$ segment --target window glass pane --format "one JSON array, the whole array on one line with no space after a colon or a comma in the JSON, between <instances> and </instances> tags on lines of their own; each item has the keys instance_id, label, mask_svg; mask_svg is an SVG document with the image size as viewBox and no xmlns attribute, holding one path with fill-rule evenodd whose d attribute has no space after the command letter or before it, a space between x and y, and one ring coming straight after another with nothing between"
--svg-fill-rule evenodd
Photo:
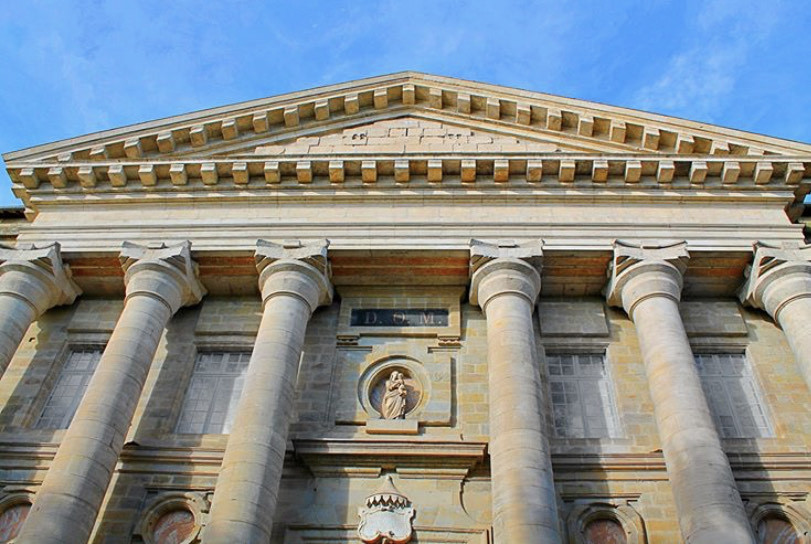
<instances>
[{"instance_id":1,"label":"window glass pane","mask_svg":"<svg viewBox=\"0 0 811 544\"><path fill-rule=\"evenodd\" d=\"M37 428L46 429L64 429L68 427L75 413L91 379L102 353L102 349L84 349L71 351L54 386L37 423Z\"/></svg>"},{"instance_id":2,"label":"window glass pane","mask_svg":"<svg viewBox=\"0 0 811 544\"><path fill-rule=\"evenodd\" d=\"M553 412L555 434L560 437L577 438L595 438L616 436L618 432L618 422L609 380L606 370L604 356L597 354L551 355L547 357L550 379L550 396Z\"/></svg>"},{"instance_id":3,"label":"window glass pane","mask_svg":"<svg viewBox=\"0 0 811 544\"><path fill-rule=\"evenodd\" d=\"M706 398L716 426L720 435L726 438L754 438L771 436L771 432L766 416L763 404L749 364L744 354L696 354L695 359Z\"/></svg>"},{"instance_id":4,"label":"window glass pane","mask_svg":"<svg viewBox=\"0 0 811 544\"><path fill-rule=\"evenodd\" d=\"M177 426L177 432L192 434L216 434L229 432L244 383L244 377L251 355L246 352L206 352L198 355Z\"/></svg>"}]
</instances>

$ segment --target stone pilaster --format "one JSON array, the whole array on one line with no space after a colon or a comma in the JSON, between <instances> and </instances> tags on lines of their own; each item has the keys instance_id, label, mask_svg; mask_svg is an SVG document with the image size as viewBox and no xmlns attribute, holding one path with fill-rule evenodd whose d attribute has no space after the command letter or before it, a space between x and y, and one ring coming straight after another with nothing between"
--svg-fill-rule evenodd
<instances>
[{"instance_id":1,"label":"stone pilaster","mask_svg":"<svg viewBox=\"0 0 811 544\"><path fill-rule=\"evenodd\" d=\"M284 247L260 240L257 245L256 259L263 302L263 314L234 421L216 486L209 521L203 535L205 544L266 544L270 539L278 491L282 473L299 360L302 351L306 328L311 315L319 305L331 303L332 295L327 257L327 241L303 247Z\"/></svg>"},{"instance_id":2,"label":"stone pilaster","mask_svg":"<svg viewBox=\"0 0 811 544\"><path fill-rule=\"evenodd\" d=\"M623 307L635 324L647 376L668 474L676 505L682 534L688 544L735 544L754 543L754 538L738 492L728 460L723 450L705 398L691 348L679 312L679 304L685 271L689 257L685 243L647 248L616 242L607 294L609 305Z\"/></svg>"},{"instance_id":3,"label":"stone pilaster","mask_svg":"<svg viewBox=\"0 0 811 544\"><path fill-rule=\"evenodd\" d=\"M61 259L59 243L55 243L46 247L22 246L15 248L0 247L0 376L4 372L21 341L30 324L51 307L66 304L71 304L81 291L71 278L70 268Z\"/></svg>"},{"instance_id":4,"label":"stone pilaster","mask_svg":"<svg viewBox=\"0 0 811 544\"><path fill-rule=\"evenodd\" d=\"M471 244L471 303L480 306L487 319L490 431L489 451L491 471L494 539L499 544L526 542L561 543L550 451L542 422L542 391L532 319L532 314L541 286L540 268L542 256L542 242L523 246L507 243L492 245L473 240Z\"/></svg>"},{"instance_id":5,"label":"stone pilaster","mask_svg":"<svg viewBox=\"0 0 811 544\"><path fill-rule=\"evenodd\" d=\"M196 265L191 258L189 241L176 246L151 248L125 243L120 258L125 273L126 293L125 306L75 416L64 437L19 535L15 540L18 544L86 544L92 529L126 436L148 372L164 329L172 315L182 306L199 303L205 291L197 277Z\"/></svg>"},{"instance_id":6,"label":"stone pilaster","mask_svg":"<svg viewBox=\"0 0 811 544\"><path fill-rule=\"evenodd\" d=\"M811 245L786 245L777 247L759 243L755 245L755 254L753 264L747 271L747 280L739 294L741 301L745 304L765 310L783 329L807 384L811 389Z\"/></svg>"}]
</instances>

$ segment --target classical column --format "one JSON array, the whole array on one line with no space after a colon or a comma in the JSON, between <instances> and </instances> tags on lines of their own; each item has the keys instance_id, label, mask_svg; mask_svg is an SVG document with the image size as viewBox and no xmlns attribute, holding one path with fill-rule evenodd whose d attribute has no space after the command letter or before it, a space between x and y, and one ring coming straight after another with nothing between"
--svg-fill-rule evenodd
<instances>
[{"instance_id":1,"label":"classical column","mask_svg":"<svg viewBox=\"0 0 811 544\"><path fill-rule=\"evenodd\" d=\"M311 315L319 305L331 303L332 294L327 257L327 241L307 246L284 247L260 240L257 244L256 259L263 304L263 315L248 368L243 392L237 409L215 489L209 521L203 535L205 544L266 544L270 539L279 485L281 479L291 414L293 408L295 383L307 325Z\"/></svg>"},{"instance_id":2,"label":"classical column","mask_svg":"<svg viewBox=\"0 0 811 544\"><path fill-rule=\"evenodd\" d=\"M83 544L87 543L127 433L148 372L164 329L172 315L182 306L199 302L205 291L199 282L195 263L191 259L189 241L176 246L151 248L125 243L120 258L125 274L126 293L125 306L100 360L82 401L62 441L19 535L14 541L18 544Z\"/></svg>"},{"instance_id":3,"label":"classical column","mask_svg":"<svg viewBox=\"0 0 811 544\"><path fill-rule=\"evenodd\" d=\"M679 304L684 274L689 256L685 243L649 248L616 242L607 295L609 304L623 307L635 324L649 385L669 479L674 496L682 534L687 544L742 544L755 542L728 460L723 450L703 392L693 354L679 312Z\"/></svg>"},{"instance_id":4,"label":"classical column","mask_svg":"<svg viewBox=\"0 0 811 544\"><path fill-rule=\"evenodd\" d=\"M72 279L69 267L61 261L59 244L55 243L38 249L32 245L10 248L0 245L0 376L4 372L31 323L51 307L66 304L71 304L81 292Z\"/></svg>"},{"instance_id":5,"label":"classical column","mask_svg":"<svg viewBox=\"0 0 811 544\"><path fill-rule=\"evenodd\" d=\"M811 245L787 244L777 247L758 242L755 246L755 254L753 264L747 271L747 280L739 294L741 301L745 304L765 310L782 328L808 385L811 389Z\"/></svg>"},{"instance_id":6,"label":"classical column","mask_svg":"<svg viewBox=\"0 0 811 544\"><path fill-rule=\"evenodd\" d=\"M533 309L541 287L540 267L542 255L540 242L522 246L506 243L491 245L474 240L471 244L471 303L481 307L487 321L490 432L489 449L491 474L494 539L497 544L530 543L560 543L561 539L550 452L542 421L542 389L532 319Z\"/></svg>"}]
</instances>

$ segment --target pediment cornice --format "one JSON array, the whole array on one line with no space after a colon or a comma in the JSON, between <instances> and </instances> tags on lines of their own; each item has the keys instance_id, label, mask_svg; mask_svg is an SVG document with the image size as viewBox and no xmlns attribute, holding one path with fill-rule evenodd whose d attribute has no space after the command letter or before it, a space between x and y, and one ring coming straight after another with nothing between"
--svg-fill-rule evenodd
<instances>
[{"instance_id":1,"label":"pediment cornice","mask_svg":"<svg viewBox=\"0 0 811 544\"><path fill-rule=\"evenodd\" d=\"M595 152L603 152L725 156L811 155L810 145L634 110L505 87L410 72L403 72L231 105L96 133L8 153L3 156L8 165L21 161L53 162L157 159L219 154L250 146L253 141L264 139L278 140L293 139L300 134L325 133L373 119L409 115L420 115L504 133L564 142Z\"/></svg>"},{"instance_id":2,"label":"pediment cornice","mask_svg":"<svg viewBox=\"0 0 811 544\"><path fill-rule=\"evenodd\" d=\"M38 202L87 194L100 198L176 192L179 199L215 191L305 191L320 186L362 195L383 187L446 187L467 192L491 185L505 189L597 190L711 192L732 197L778 192L800 204L811 187L811 145L589 102L456 79L405 72L252 101L106 131L4 154L14 193L25 202L29 218L37 214ZM466 148L450 137L428 145L357 148L351 145L317 146L301 152L296 145L311 138L333 142L349 131L410 120L492 137L494 145Z\"/></svg>"}]
</instances>

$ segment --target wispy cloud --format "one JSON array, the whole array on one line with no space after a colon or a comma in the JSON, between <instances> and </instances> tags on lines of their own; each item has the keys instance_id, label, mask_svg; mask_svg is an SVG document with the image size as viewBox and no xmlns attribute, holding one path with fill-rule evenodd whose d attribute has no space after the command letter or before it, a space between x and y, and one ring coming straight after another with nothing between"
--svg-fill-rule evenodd
<instances>
[{"instance_id":1,"label":"wispy cloud","mask_svg":"<svg viewBox=\"0 0 811 544\"><path fill-rule=\"evenodd\" d=\"M776 0L765 9L762 3L746 0L712 0L702 6L688 26L680 31L681 38L665 31L672 39L680 40L681 46L669 59L655 81L640 88L636 93L634 101L637 106L643 109L715 122L722 118L725 104L734 100L742 82L752 78L753 74L746 69L750 56L775 31L782 7L782 1Z\"/></svg>"}]
</instances>

